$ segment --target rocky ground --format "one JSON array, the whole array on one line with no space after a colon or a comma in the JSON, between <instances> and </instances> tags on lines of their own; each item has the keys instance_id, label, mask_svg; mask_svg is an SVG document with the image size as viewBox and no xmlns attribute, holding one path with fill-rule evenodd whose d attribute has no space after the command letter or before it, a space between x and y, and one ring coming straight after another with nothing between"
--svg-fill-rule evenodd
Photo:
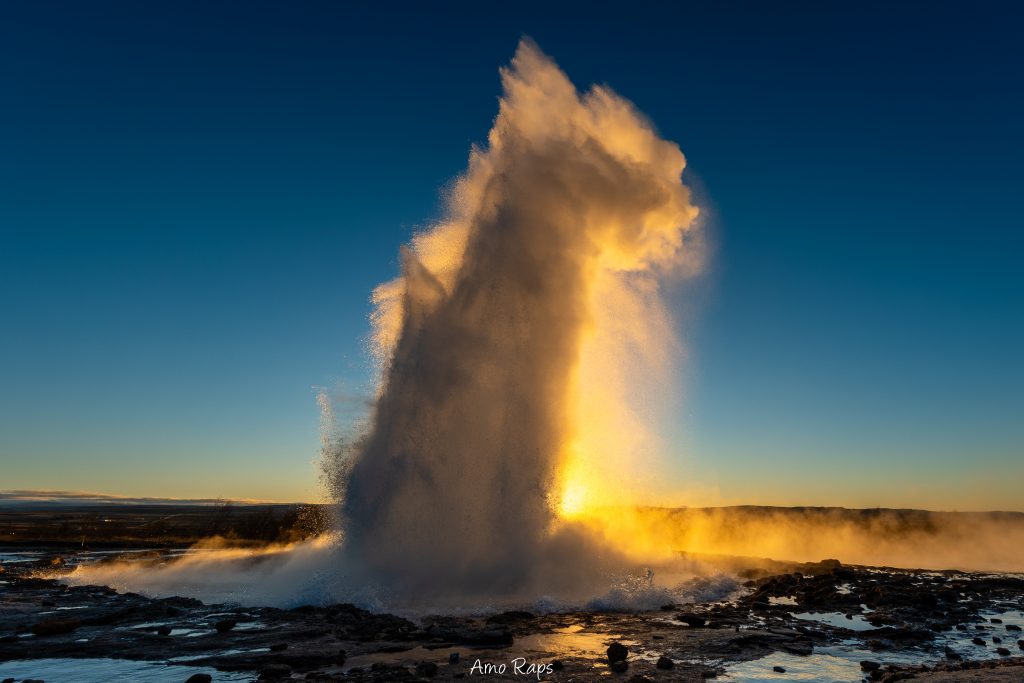
<instances>
[{"instance_id":1,"label":"rocky ground","mask_svg":"<svg viewBox=\"0 0 1024 683\"><path fill-rule=\"evenodd\" d=\"M281 609L208 605L186 597L153 599L100 586L69 587L54 579L38 578L55 560L45 558L33 563L8 564L0 575L0 663L49 658L120 658L251 674L250 680L375 681L478 679L484 680L621 681L699 681L708 679L749 680L733 671L738 662L767 679L786 680L786 666L759 664L768 654L813 664L818 653L841 651L857 654L850 680L887 681L1024 681L1024 638L1019 625L994 614L1019 614L1024 605L1024 577L892 570L844 566L835 561L742 570L739 588L731 600L705 604L665 604L660 611L645 613L576 612L567 614L500 613L485 617L430 617L414 620L366 612L351 605ZM200 683L207 674L200 673L187 680ZM820 618L794 616L818 611Z\"/></svg>"}]
</instances>

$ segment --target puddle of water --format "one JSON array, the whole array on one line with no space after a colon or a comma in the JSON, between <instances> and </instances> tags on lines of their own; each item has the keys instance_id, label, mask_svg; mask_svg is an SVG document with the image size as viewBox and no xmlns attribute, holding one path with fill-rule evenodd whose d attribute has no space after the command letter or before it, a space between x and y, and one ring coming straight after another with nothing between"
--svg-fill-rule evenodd
<instances>
[{"instance_id":1,"label":"puddle of water","mask_svg":"<svg viewBox=\"0 0 1024 683\"><path fill-rule=\"evenodd\" d=\"M211 634L209 630L203 629L178 628L176 629L172 629L169 636L176 637L198 637Z\"/></svg>"},{"instance_id":2,"label":"puddle of water","mask_svg":"<svg viewBox=\"0 0 1024 683\"><path fill-rule=\"evenodd\" d=\"M769 604L776 605L783 605L794 606L798 605L797 600L792 596L785 596L783 597L768 597Z\"/></svg>"},{"instance_id":3,"label":"puddle of water","mask_svg":"<svg viewBox=\"0 0 1024 683\"><path fill-rule=\"evenodd\" d=\"M89 605L85 605L81 606L59 607L50 610L38 612L38 616L57 614L63 611L75 610L82 609L86 609L90 607Z\"/></svg>"},{"instance_id":4,"label":"puddle of water","mask_svg":"<svg viewBox=\"0 0 1024 683\"><path fill-rule=\"evenodd\" d=\"M967 632L955 630L943 633L936 641L940 647L947 645L966 658L975 659L996 659L1004 657L996 652L996 648L1005 647L1011 652L1011 656L1021 656L1024 652L1017 644L1018 639L1024 639L1024 632L1006 629L1007 626L1016 626L1024 628L1024 613L1020 610L999 611L989 610L982 614L988 621L983 624L969 624ZM971 641L977 636L985 640L982 646ZM991 623L992 618L1000 619L1002 623ZM999 638L1001 642L994 642L993 638Z\"/></svg>"},{"instance_id":5,"label":"puddle of water","mask_svg":"<svg viewBox=\"0 0 1024 683\"><path fill-rule=\"evenodd\" d=\"M206 652L195 655L186 655L170 658L166 661L173 664L189 662L210 657L227 657L245 654L254 654L270 652L270 647L259 647L261 648L241 649L230 649L213 652Z\"/></svg>"},{"instance_id":6,"label":"puddle of water","mask_svg":"<svg viewBox=\"0 0 1024 683\"><path fill-rule=\"evenodd\" d=\"M434 648L417 647L399 652L381 652L349 657L344 666L345 672L355 668L367 669L376 663L412 666L421 662L448 663L451 653L458 653L461 659L472 661L479 658L483 661L506 662L516 657L525 657L532 662L563 658L584 658L604 661L609 643L616 641L632 648L637 645L636 641L621 638L620 634L587 632L579 624L547 633L522 636L516 639L513 645L503 648L486 647L472 648L465 646ZM657 655L631 650L631 656L646 659L650 658L657 659Z\"/></svg>"},{"instance_id":7,"label":"puddle of water","mask_svg":"<svg viewBox=\"0 0 1024 683\"><path fill-rule=\"evenodd\" d=\"M829 625L835 627L848 629L854 631L865 631L877 628L870 624L863 616L854 614L849 617L842 613L836 612L817 613L813 612L805 612L793 614L795 618L808 621L813 621Z\"/></svg>"},{"instance_id":8,"label":"puddle of water","mask_svg":"<svg viewBox=\"0 0 1024 683\"><path fill-rule=\"evenodd\" d=\"M759 659L727 666L725 675L718 680L741 681L745 683L774 683L780 681L804 681L816 683L831 683L835 681L857 682L864 678L858 663L834 654L815 654L808 656L800 656L781 653L775 653ZM777 666L783 668L785 672L777 672L772 669Z\"/></svg>"},{"instance_id":9,"label":"puddle of water","mask_svg":"<svg viewBox=\"0 0 1024 683\"><path fill-rule=\"evenodd\" d=\"M146 681L150 683L180 683L196 673L208 673L214 681L226 683L255 681L255 675L235 672L222 672L206 667L173 666L159 663L105 658L87 659L53 659L17 660L0 663L0 679L9 677L21 680L28 678L41 679L48 681L74 681L78 683L98 683Z\"/></svg>"},{"instance_id":10,"label":"puddle of water","mask_svg":"<svg viewBox=\"0 0 1024 683\"><path fill-rule=\"evenodd\" d=\"M246 622L239 622L232 630L238 631L245 630L255 630L264 629L265 625L259 621L248 621Z\"/></svg>"}]
</instances>

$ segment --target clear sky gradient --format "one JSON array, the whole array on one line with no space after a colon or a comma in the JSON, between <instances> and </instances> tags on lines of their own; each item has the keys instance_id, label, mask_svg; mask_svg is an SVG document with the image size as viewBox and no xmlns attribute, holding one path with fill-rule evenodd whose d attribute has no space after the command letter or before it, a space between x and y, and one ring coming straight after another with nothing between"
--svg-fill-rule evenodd
<instances>
[{"instance_id":1,"label":"clear sky gradient","mask_svg":"<svg viewBox=\"0 0 1024 683\"><path fill-rule=\"evenodd\" d=\"M668 476L692 503L754 503L1024 510L1024 243L1021 214L1024 147L1024 22L1012 3L693 3L685 2L464 4L189 2L41 2L3 3L0 11L0 489L66 489L149 496L315 500L319 418L314 387L328 387L359 402L369 374L363 350L371 288L397 272L398 246L439 214L439 191L464 168L470 143L483 141L497 107L499 65L507 63L521 34L531 35L580 86L603 81L637 104L689 158L688 178L709 214L715 249L709 275L673 295L690 358L683 369L684 407L667 431L674 455Z\"/></svg>"}]
</instances>

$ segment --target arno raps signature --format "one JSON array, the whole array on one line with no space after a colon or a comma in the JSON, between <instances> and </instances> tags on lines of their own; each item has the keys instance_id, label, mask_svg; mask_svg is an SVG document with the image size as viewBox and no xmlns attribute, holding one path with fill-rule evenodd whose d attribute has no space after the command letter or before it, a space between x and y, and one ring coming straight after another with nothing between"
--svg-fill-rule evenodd
<instances>
[{"instance_id":1,"label":"arno raps signature","mask_svg":"<svg viewBox=\"0 0 1024 683\"><path fill-rule=\"evenodd\" d=\"M511 665L511 674L525 676L535 676L539 681L543 675L550 675L554 670L552 664L529 663L525 658L519 657L511 660L508 664L504 663L497 664L476 659L468 672L473 675L482 674L492 674L503 675L507 673L509 665Z\"/></svg>"}]
</instances>

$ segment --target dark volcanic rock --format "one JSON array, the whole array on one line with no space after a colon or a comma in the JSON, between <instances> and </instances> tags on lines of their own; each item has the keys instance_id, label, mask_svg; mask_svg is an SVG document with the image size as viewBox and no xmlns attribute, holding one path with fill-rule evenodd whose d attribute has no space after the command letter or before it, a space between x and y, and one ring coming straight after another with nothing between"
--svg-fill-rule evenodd
<instances>
[{"instance_id":1,"label":"dark volcanic rock","mask_svg":"<svg viewBox=\"0 0 1024 683\"><path fill-rule=\"evenodd\" d=\"M974 637L971 642L975 644L975 645L984 646L986 645L986 642L982 639L978 637Z\"/></svg>"},{"instance_id":2,"label":"dark volcanic rock","mask_svg":"<svg viewBox=\"0 0 1024 683\"><path fill-rule=\"evenodd\" d=\"M227 618L229 619L218 620L214 625L215 630L220 633L224 633L234 629L237 623L236 619Z\"/></svg>"},{"instance_id":3,"label":"dark volcanic rock","mask_svg":"<svg viewBox=\"0 0 1024 683\"><path fill-rule=\"evenodd\" d=\"M510 645L515 641L511 631L503 629L486 629L477 631L473 630L460 631L453 634L455 637L449 639L465 644L479 646L485 646L490 645L497 646Z\"/></svg>"},{"instance_id":4,"label":"dark volcanic rock","mask_svg":"<svg viewBox=\"0 0 1024 683\"><path fill-rule=\"evenodd\" d=\"M625 672L628 668L628 663L624 660L619 660L611 663L610 667L612 671L619 673Z\"/></svg>"},{"instance_id":5,"label":"dark volcanic rock","mask_svg":"<svg viewBox=\"0 0 1024 683\"><path fill-rule=\"evenodd\" d=\"M704 617L693 613L685 612L677 614L676 618L680 621L692 627L700 627L705 625L707 621Z\"/></svg>"},{"instance_id":6,"label":"dark volcanic rock","mask_svg":"<svg viewBox=\"0 0 1024 683\"><path fill-rule=\"evenodd\" d=\"M881 668L881 663L870 660L864 660L860 662L860 667L862 671L868 672L877 670Z\"/></svg>"},{"instance_id":7,"label":"dark volcanic rock","mask_svg":"<svg viewBox=\"0 0 1024 683\"><path fill-rule=\"evenodd\" d=\"M813 646L811 643L799 642L784 643L781 648L782 650L791 654L802 656L808 656L812 654L813 650Z\"/></svg>"},{"instance_id":8,"label":"dark volcanic rock","mask_svg":"<svg viewBox=\"0 0 1024 683\"><path fill-rule=\"evenodd\" d=\"M164 625L157 628L157 634L163 636L167 636L171 634L172 630L173 629L169 626Z\"/></svg>"},{"instance_id":9,"label":"dark volcanic rock","mask_svg":"<svg viewBox=\"0 0 1024 683\"><path fill-rule=\"evenodd\" d=\"M613 663L626 660L629 652L627 647L617 642L613 642L607 649L606 653L608 662Z\"/></svg>"},{"instance_id":10,"label":"dark volcanic rock","mask_svg":"<svg viewBox=\"0 0 1024 683\"><path fill-rule=\"evenodd\" d=\"M289 665L281 663L272 663L262 668L259 673L259 680L278 680L291 677L292 669Z\"/></svg>"},{"instance_id":11,"label":"dark volcanic rock","mask_svg":"<svg viewBox=\"0 0 1024 683\"><path fill-rule=\"evenodd\" d=\"M996 648L997 655L998 654L1002 656L1010 656L1011 653L1007 648L1003 647L998 647L1000 648Z\"/></svg>"},{"instance_id":12,"label":"dark volcanic rock","mask_svg":"<svg viewBox=\"0 0 1024 683\"><path fill-rule=\"evenodd\" d=\"M432 662L421 662L416 667L416 673L421 676L432 677L436 675L438 671L438 665Z\"/></svg>"},{"instance_id":13,"label":"dark volcanic rock","mask_svg":"<svg viewBox=\"0 0 1024 683\"><path fill-rule=\"evenodd\" d=\"M947 645L944 648L944 654L946 658L953 660L958 660L962 659L962 656Z\"/></svg>"},{"instance_id":14,"label":"dark volcanic rock","mask_svg":"<svg viewBox=\"0 0 1024 683\"><path fill-rule=\"evenodd\" d=\"M674 668L674 663L669 657L665 656L660 656L656 663L656 668L666 670Z\"/></svg>"},{"instance_id":15,"label":"dark volcanic rock","mask_svg":"<svg viewBox=\"0 0 1024 683\"><path fill-rule=\"evenodd\" d=\"M196 673L189 677L184 683L212 683L212 677L210 674L202 673Z\"/></svg>"},{"instance_id":16,"label":"dark volcanic rock","mask_svg":"<svg viewBox=\"0 0 1024 683\"><path fill-rule=\"evenodd\" d=\"M532 620L536 618L534 614L526 611L516 610L512 610L493 615L486 619L486 623L493 624L508 624Z\"/></svg>"},{"instance_id":17,"label":"dark volcanic rock","mask_svg":"<svg viewBox=\"0 0 1024 683\"><path fill-rule=\"evenodd\" d=\"M773 666L773 671L779 673L785 673L786 669L784 667L776 665L777 666Z\"/></svg>"},{"instance_id":18,"label":"dark volcanic rock","mask_svg":"<svg viewBox=\"0 0 1024 683\"><path fill-rule=\"evenodd\" d=\"M32 626L31 630L34 635L42 637L65 634L75 631L82 623L77 619L46 619L38 622Z\"/></svg>"}]
</instances>

